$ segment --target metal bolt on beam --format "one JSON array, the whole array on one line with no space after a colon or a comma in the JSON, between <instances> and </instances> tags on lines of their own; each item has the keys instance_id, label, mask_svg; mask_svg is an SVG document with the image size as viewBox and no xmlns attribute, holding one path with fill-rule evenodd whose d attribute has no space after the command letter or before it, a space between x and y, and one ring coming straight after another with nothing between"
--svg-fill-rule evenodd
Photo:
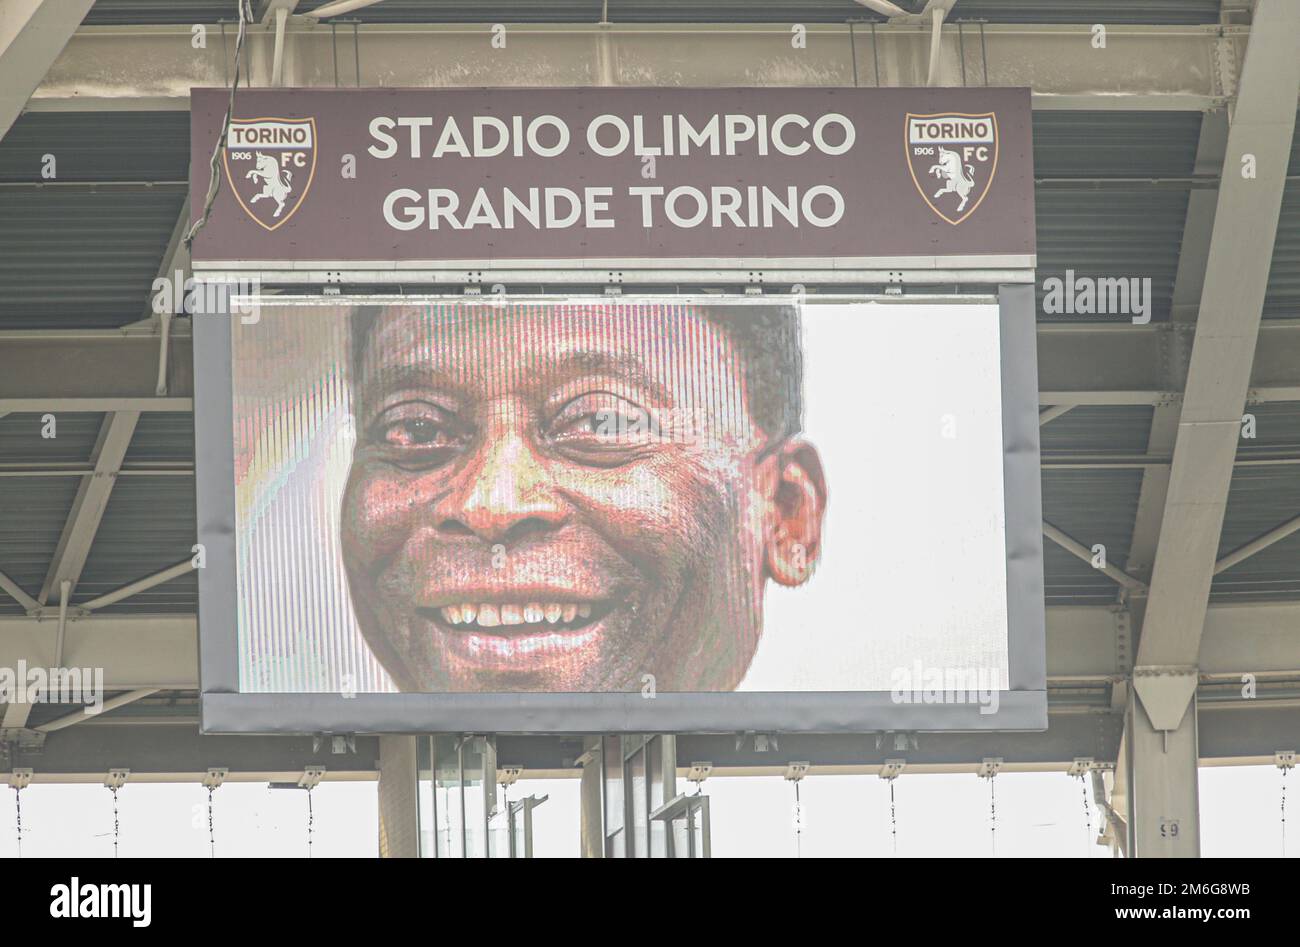
<instances>
[{"instance_id":1,"label":"metal bolt on beam","mask_svg":"<svg viewBox=\"0 0 1300 947\"><path fill-rule=\"evenodd\" d=\"M791 762L787 766L783 776L785 780L797 783L803 779L808 773L811 766L811 762Z\"/></svg>"},{"instance_id":2,"label":"metal bolt on beam","mask_svg":"<svg viewBox=\"0 0 1300 947\"><path fill-rule=\"evenodd\" d=\"M712 762L702 761L696 761L691 763L686 778L688 782L695 783L697 786L707 780L711 774L713 767Z\"/></svg>"},{"instance_id":3,"label":"metal bolt on beam","mask_svg":"<svg viewBox=\"0 0 1300 947\"><path fill-rule=\"evenodd\" d=\"M1092 770L1094 763L1094 759L1090 757L1076 757L1067 770L1067 774L1072 777L1080 777Z\"/></svg>"}]
</instances>

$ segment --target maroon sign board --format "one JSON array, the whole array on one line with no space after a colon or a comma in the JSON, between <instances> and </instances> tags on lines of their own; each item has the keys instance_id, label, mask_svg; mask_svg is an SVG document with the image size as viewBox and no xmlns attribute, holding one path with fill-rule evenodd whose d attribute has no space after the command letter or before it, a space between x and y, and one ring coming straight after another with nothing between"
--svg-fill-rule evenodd
<instances>
[{"instance_id":1,"label":"maroon sign board","mask_svg":"<svg viewBox=\"0 0 1300 947\"><path fill-rule=\"evenodd\" d=\"M694 88L574 88L562 89L250 89L237 92L228 135L216 162L221 186L209 220L192 247L196 266L256 269L259 264L363 269L366 264L429 265L635 261L650 266L703 259L745 266L779 259L818 268L958 257L1006 266L1029 266L1035 251L1030 95L1028 89ZM192 90L191 208L201 214L229 99L225 89Z\"/></svg>"}]
</instances>

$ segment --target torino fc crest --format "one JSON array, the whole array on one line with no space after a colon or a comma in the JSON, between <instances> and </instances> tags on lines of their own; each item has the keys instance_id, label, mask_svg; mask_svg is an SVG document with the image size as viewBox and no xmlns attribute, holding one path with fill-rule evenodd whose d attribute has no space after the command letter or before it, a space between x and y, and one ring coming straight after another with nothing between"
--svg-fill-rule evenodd
<instances>
[{"instance_id":1,"label":"torino fc crest","mask_svg":"<svg viewBox=\"0 0 1300 947\"><path fill-rule=\"evenodd\" d=\"M906 152L913 180L925 201L941 218L954 225L960 224L972 214L986 195L996 170L998 150L997 120L994 113L972 114L962 113L908 114L906 118Z\"/></svg>"},{"instance_id":2,"label":"torino fc crest","mask_svg":"<svg viewBox=\"0 0 1300 947\"><path fill-rule=\"evenodd\" d=\"M316 154L316 127L314 118L299 119L260 118L245 120L232 120L223 158L227 179L237 200L246 213L265 229L273 231L290 218L302 204L313 178Z\"/></svg>"}]
</instances>

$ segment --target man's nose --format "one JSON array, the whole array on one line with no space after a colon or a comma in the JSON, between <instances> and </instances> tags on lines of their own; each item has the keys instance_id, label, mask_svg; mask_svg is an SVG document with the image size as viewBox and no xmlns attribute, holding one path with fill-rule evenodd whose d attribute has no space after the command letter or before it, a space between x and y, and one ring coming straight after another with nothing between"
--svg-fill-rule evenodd
<instances>
[{"instance_id":1,"label":"man's nose","mask_svg":"<svg viewBox=\"0 0 1300 947\"><path fill-rule=\"evenodd\" d=\"M491 544L517 542L529 536L554 530L567 521L567 507L555 491L551 477L521 432L512 432L489 441L464 471L455 489L440 502L435 510L438 532L449 535L474 535Z\"/></svg>"}]
</instances>

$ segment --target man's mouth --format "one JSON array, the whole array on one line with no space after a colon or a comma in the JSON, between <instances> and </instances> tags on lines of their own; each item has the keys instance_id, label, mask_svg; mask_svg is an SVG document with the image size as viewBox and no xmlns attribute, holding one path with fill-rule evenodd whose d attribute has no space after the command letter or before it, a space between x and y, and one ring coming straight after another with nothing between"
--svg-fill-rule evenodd
<instances>
[{"instance_id":1,"label":"man's mouth","mask_svg":"<svg viewBox=\"0 0 1300 947\"><path fill-rule=\"evenodd\" d=\"M516 628L520 626L541 626L559 631L577 630L602 616L607 609L598 602L554 602L535 601L526 603L496 602L471 602L420 610L426 614L433 611L435 620L448 627L465 631L494 628ZM541 629L532 627L523 630L532 631Z\"/></svg>"},{"instance_id":2,"label":"man's mouth","mask_svg":"<svg viewBox=\"0 0 1300 947\"><path fill-rule=\"evenodd\" d=\"M416 612L433 625L447 650L473 665L502 672L523 672L534 671L587 649L593 645L601 633L601 622L614 608L614 602L596 600L556 601L540 597L527 601L475 601L417 607Z\"/></svg>"}]
</instances>

